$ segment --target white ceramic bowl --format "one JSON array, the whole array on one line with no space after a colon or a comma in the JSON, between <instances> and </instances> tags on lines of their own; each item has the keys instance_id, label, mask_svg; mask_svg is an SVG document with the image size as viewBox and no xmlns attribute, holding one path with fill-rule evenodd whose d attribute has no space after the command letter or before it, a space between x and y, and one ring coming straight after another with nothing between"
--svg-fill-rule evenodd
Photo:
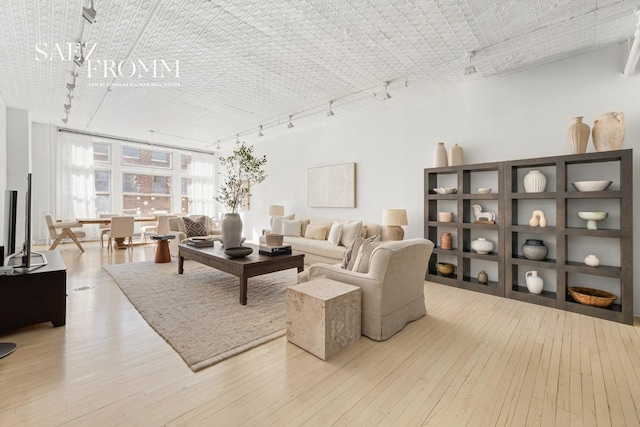
<instances>
[{"instance_id":1,"label":"white ceramic bowl","mask_svg":"<svg viewBox=\"0 0 640 427\"><path fill-rule=\"evenodd\" d=\"M482 194L487 194L491 192L492 190L492 188L488 188L480 187L481 188L476 188L477 193Z\"/></svg>"},{"instance_id":2,"label":"white ceramic bowl","mask_svg":"<svg viewBox=\"0 0 640 427\"><path fill-rule=\"evenodd\" d=\"M577 190L581 192L598 191L605 191L612 183L612 181L577 181L571 183Z\"/></svg>"},{"instance_id":3,"label":"white ceramic bowl","mask_svg":"<svg viewBox=\"0 0 640 427\"><path fill-rule=\"evenodd\" d=\"M577 213L578 217L584 220L589 220L598 221L607 218L608 214L607 212L594 212L582 211Z\"/></svg>"},{"instance_id":4,"label":"white ceramic bowl","mask_svg":"<svg viewBox=\"0 0 640 427\"><path fill-rule=\"evenodd\" d=\"M456 192L457 190L456 188L440 187L436 188L432 188L434 189L432 190L438 194L444 195L442 194L452 194Z\"/></svg>"}]
</instances>

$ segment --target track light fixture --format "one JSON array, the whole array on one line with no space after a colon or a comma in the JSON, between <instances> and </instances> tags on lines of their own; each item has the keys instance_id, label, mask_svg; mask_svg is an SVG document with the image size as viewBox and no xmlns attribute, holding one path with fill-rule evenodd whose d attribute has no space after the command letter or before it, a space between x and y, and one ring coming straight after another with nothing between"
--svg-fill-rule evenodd
<instances>
[{"instance_id":1,"label":"track light fixture","mask_svg":"<svg viewBox=\"0 0 640 427\"><path fill-rule=\"evenodd\" d=\"M76 86L76 80L77 74L73 73L72 72L73 82L71 83L67 83L66 88L71 92L73 92Z\"/></svg>"},{"instance_id":2,"label":"track light fixture","mask_svg":"<svg viewBox=\"0 0 640 427\"><path fill-rule=\"evenodd\" d=\"M464 75L471 75L476 73L477 71L475 66L473 63L474 58L475 54L474 52L470 52L466 54L467 58L468 56L469 66L465 67L464 71Z\"/></svg>"},{"instance_id":3,"label":"track light fixture","mask_svg":"<svg viewBox=\"0 0 640 427\"><path fill-rule=\"evenodd\" d=\"M84 44L79 42L79 55L74 58L74 62L78 67L82 67L85 61L85 56L84 58L83 50Z\"/></svg>"},{"instance_id":4,"label":"track light fixture","mask_svg":"<svg viewBox=\"0 0 640 427\"><path fill-rule=\"evenodd\" d=\"M384 83L384 89L383 100L387 100L391 99L391 95L389 94L388 90L390 83L391 82L387 81L385 82Z\"/></svg>"},{"instance_id":5,"label":"track light fixture","mask_svg":"<svg viewBox=\"0 0 640 427\"><path fill-rule=\"evenodd\" d=\"M332 110L333 101L330 101L329 104L329 108L326 114L327 118L328 117L334 116L334 112Z\"/></svg>"},{"instance_id":6,"label":"track light fixture","mask_svg":"<svg viewBox=\"0 0 640 427\"><path fill-rule=\"evenodd\" d=\"M289 117L289 121L287 127L289 129L293 128L294 126L292 122L292 117L294 116L290 115Z\"/></svg>"},{"instance_id":7,"label":"track light fixture","mask_svg":"<svg viewBox=\"0 0 640 427\"><path fill-rule=\"evenodd\" d=\"M61 119L62 122L66 124L67 122L68 124L68 113L65 118Z\"/></svg>"},{"instance_id":8,"label":"track light fixture","mask_svg":"<svg viewBox=\"0 0 640 427\"><path fill-rule=\"evenodd\" d=\"M240 144L239 135L240 134L236 134L236 145L239 145Z\"/></svg>"},{"instance_id":9,"label":"track light fixture","mask_svg":"<svg viewBox=\"0 0 640 427\"><path fill-rule=\"evenodd\" d=\"M96 11L94 7L94 1L90 0L90 8L84 8L83 6L83 16L85 20L91 24L95 23Z\"/></svg>"},{"instance_id":10,"label":"track light fixture","mask_svg":"<svg viewBox=\"0 0 640 427\"><path fill-rule=\"evenodd\" d=\"M259 127L259 131L257 136L259 137L263 137L264 135L262 131L263 127L263 125L260 125Z\"/></svg>"},{"instance_id":11,"label":"track light fixture","mask_svg":"<svg viewBox=\"0 0 640 427\"><path fill-rule=\"evenodd\" d=\"M64 108L66 113L69 114L71 107L71 103L67 103L69 104L64 104Z\"/></svg>"},{"instance_id":12,"label":"track light fixture","mask_svg":"<svg viewBox=\"0 0 640 427\"><path fill-rule=\"evenodd\" d=\"M221 148L219 140L217 141L216 150L221 150Z\"/></svg>"}]
</instances>

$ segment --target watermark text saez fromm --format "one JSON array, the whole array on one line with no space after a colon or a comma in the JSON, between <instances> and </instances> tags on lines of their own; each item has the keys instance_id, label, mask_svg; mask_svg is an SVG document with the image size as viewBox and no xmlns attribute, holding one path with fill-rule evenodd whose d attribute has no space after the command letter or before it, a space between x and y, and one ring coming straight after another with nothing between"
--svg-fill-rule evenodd
<instances>
[{"instance_id":1,"label":"watermark text saez fromm","mask_svg":"<svg viewBox=\"0 0 640 427\"><path fill-rule=\"evenodd\" d=\"M35 61L72 61L81 54L84 58L87 71L87 78L142 78L149 79L180 78L179 59L168 63L163 59L143 60L130 60L116 61L108 59L91 59L97 44L85 45L78 43L58 43L50 44L43 42L35 44ZM121 86L138 86L141 84L121 84ZM158 86L166 86L166 84L158 84ZM150 84L144 86L154 86Z\"/></svg>"}]
</instances>

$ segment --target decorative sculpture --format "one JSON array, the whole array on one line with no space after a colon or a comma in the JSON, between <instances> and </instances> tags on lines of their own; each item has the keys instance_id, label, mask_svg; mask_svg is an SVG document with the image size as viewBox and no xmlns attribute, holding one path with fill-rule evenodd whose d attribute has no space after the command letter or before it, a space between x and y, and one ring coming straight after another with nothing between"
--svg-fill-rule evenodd
<instances>
[{"instance_id":1,"label":"decorative sculpture","mask_svg":"<svg viewBox=\"0 0 640 427\"><path fill-rule=\"evenodd\" d=\"M473 209L476 220L476 223L494 223L495 221L495 213L494 213L490 211L483 212L481 206L479 205L473 205Z\"/></svg>"},{"instance_id":2,"label":"decorative sculpture","mask_svg":"<svg viewBox=\"0 0 640 427\"><path fill-rule=\"evenodd\" d=\"M533 227L538 227L536 226L545 227L547 226L547 221L544 212L541 210L534 210L532 214L531 218L529 221L529 225Z\"/></svg>"}]
</instances>

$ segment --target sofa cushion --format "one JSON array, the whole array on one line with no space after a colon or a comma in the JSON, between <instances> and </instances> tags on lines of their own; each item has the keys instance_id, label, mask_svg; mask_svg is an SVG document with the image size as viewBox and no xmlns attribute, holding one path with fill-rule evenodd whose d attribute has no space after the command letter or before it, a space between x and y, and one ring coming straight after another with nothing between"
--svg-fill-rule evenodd
<instances>
[{"instance_id":1,"label":"sofa cushion","mask_svg":"<svg viewBox=\"0 0 640 427\"><path fill-rule=\"evenodd\" d=\"M307 239L303 237L298 237L284 236L284 244L291 245L293 251L303 252L309 254L317 255L318 257L334 259L338 262L343 258L346 248L342 246L333 245L324 240Z\"/></svg>"},{"instance_id":2,"label":"sofa cushion","mask_svg":"<svg viewBox=\"0 0 640 427\"><path fill-rule=\"evenodd\" d=\"M283 220L293 220L295 216L295 214L289 214L291 215L283 216L273 216L271 220L271 233L274 234L283 234Z\"/></svg>"},{"instance_id":3,"label":"sofa cushion","mask_svg":"<svg viewBox=\"0 0 640 427\"><path fill-rule=\"evenodd\" d=\"M304 237L308 239L322 240L326 240L327 236L327 232L328 230L326 226L314 225L307 225L305 232Z\"/></svg>"},{"instance_id":4,"label":"sofa cushion","mask_svg":"<svg viewBox=\"0 0 640 427\"><path fill-rule=\"evenodd\" d=\"M208 218L205 215L196 219L193 219L189 217L184 217L183 219L185 230L187 237L205 236L208 234L207 227Z\"/></svg>"},{"instance_id":5,"label":"sofa cushion","mask_svg":"<svg viewBox=\"0 0 640 427\"><path fill-rule=\"evenodd\" d=\"M301 227L301 220L282 220L282 234L287 236L300 237Z\"/></svg>"},{"instance_id":6,"label":"sofa cushion","mask_svg":"<svg viewBox=\"0 0 640 427\"><path fill-rule=\"evenodd\" d=\"M337 221L333 223L329 232L329 235L327 240L332 244L336 246L340 244L340 240L343 230L343 223Z\"/></svg>"},{"instance_id":7,"label":"sofa cushion","mask_svg":"<svg viewBox=\"0 0 640 427\"><path fill-rule=\"evenodd\" d=\"M373 236L366 239L358 236L353 241L345 253L341 267L348 270L353 270L360 249L363 243L367 242L380 241L379 236Z\"/></svg>"},{"instance_id":8,"label":"sofa cushion","mask_svg":"<svg viewBox=\"0 0 640 427\"><path fill-rule=\"evenodd\" d=\"M183 217L176 217L174 218L170 218L169 221L169 227L171 231L186 233Z\"/></svg>"},{"instance_id":9,"label":"sofa cushion","mask_svg":"<svg viewBox=\"0 0 640 427\"><path fill-rule=\"evenodd\" d=\"M365 241L360 248L352 270L361 273L368 273L369 267L369 262L372 253L374 249L382 243L381 241Z\"/></svg>"},{"instance_id":10,"label":"sofa cushion","mask_svg":"<svg viewBox=\"0 0 640 427\"><path fill-rule=\"evenodd\" d=\"M340 245L347 247L353 242L356 237L360 235L360 231L362 226L362 221L344 221L343 226L342 235L340 239Z\"/></svg>"}]
</instances>

